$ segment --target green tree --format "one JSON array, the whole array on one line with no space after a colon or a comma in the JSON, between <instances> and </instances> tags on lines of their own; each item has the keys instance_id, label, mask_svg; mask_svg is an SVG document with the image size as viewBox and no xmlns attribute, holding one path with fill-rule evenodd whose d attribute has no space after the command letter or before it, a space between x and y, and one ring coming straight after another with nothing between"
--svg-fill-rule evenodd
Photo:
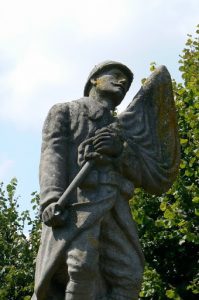
<instances>
[{"instance_id":1,"label":"green tree","mask_svg":"<svg viewBox=\"0 0 199 300\"><path fill-rule=\"evenodd\" d=\"M181 160L179 176L173 186L167 193L160 197L151 196L137 189L135 196L131 201L132 213L138 224L139 233L146 260L146 265L142 290L140 294L140 299L151 299L155 300L170 299L180 299L187 300L198 299L199 289L199 267L198 263L199 225L198 219L199 213L199 165L198 161L199 155L199 26L197 26L196 37L189 36L179 62L183 83L177 83L173 79L173 86L175 101L177 109L180 141L181 147ZM151 69L156 68L153 62Z\"/></svg>"},{"instance_id":2,"label":"green tree","mask_svg":"<svg viewBox=\"0 0 199 300\"><path fill-rule=\"evenodd\" d=\"M24 211L20 214L18 211L19 206L17 201L17 197L15 196L17 184L17 180L15 178L6 186L6 190L1 182L0 187L0 300L26 300L30 299L33 291L34 263L38 247L40 231L40 222L37 207L39 197L37 193L32 193L32 197L33 208L36 212L36 218L31 219L29 211ZM30 229L26 236L24 233L25 228L29 225Z\"/></svg>"}]
</instances>

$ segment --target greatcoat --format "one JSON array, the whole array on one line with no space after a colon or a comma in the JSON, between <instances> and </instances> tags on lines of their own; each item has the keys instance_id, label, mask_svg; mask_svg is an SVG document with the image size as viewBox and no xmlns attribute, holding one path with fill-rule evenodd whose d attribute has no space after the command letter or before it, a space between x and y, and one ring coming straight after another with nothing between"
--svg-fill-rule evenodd
<instances>
[{"instance_id":1,"label":"greatcoat","mask_svg":"<svg viewBox=\"0 0 199 300\"><path fill-rule=\"evenodd\" d=\"M50 299L49 295L51 280L62 263L65 259L67 251L73 240L77 239L79 234L88 230L95 224L103 222L103 217L111 211L113 218L122 232L123 238L129 241L140 265L140 274L137 280L141 280L144 261L137 234L137 230L130 211L128 201L133 194L134 187L143 187L148 192L159 194L168 189L173 179L167 165L163 163L163 159L158 155L153 146L153 141L150 137L150 124L143 122L143 112L145 108L141 105L135 113L129 109L118 117L113 116L107 107L93 99L85 97L79 100L55 105L50 111L44 124L43 131L43 140L41 153L40 172L41 202L41 212L49 204L58 200L80 169L78 162L78 148L82 142L94 135L97 129L103 128L113 124L119 124L115 134L120 134L124 147L119 157L114 159L109 166L94 167L79 189L72 194L66 208L69 213L65 226L58 228L52 228L43 224L41 242L37 258L35 280L35 290L32 299L43 300ZM102 186L109 189L110 197L98 191ZM138 290L141 285L138 281ZM98 295L94 299L99 299Z\"/></svg>"}]
</instances>

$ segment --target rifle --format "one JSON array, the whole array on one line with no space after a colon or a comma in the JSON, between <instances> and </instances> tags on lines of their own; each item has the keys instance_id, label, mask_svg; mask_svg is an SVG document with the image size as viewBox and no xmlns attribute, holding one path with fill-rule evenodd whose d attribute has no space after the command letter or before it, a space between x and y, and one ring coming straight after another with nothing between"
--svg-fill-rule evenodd
<instances>
[{"instance_id":1,"label":"rifle","mask_svg":"<svg viewBox=\"0 0 199 300\"><path fill-rule=\"evenodd\" d=\"M76 176L69 185L65 191L59 199L56 204L54 214L56 216L60 215L65 207L66 207L68 199L71 193L80 185L82 181L87 175L93 166L94 164L94 160L89 160L84 164L82 168Z\"/></svg>"}]
</instances>

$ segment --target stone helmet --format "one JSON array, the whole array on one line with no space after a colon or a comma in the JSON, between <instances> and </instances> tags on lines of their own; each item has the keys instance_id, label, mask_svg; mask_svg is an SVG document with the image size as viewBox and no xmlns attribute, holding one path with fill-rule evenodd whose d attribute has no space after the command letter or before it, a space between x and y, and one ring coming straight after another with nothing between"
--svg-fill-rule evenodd
<instances>
[{"instance_id":1,"label":"stone helmet","mask_svg":"<svg viewBox=\"0 0 199 300\"><path fill-rule=\"evenodd\" d=\"M116 68L122 71L127 77L129 81L128 82L128 87L127 92L133 80L133 74L129 68L123 64L119 62L113 61L107 60L109 61L105 61L99 64L94 67L89 75L89 76L85 85L84 91L84 95L85 97L89 96L89 93L92 85L90 80L94 77L102 72L102 71L107 70L114 68Z\"/></svg>"}]
</instances>

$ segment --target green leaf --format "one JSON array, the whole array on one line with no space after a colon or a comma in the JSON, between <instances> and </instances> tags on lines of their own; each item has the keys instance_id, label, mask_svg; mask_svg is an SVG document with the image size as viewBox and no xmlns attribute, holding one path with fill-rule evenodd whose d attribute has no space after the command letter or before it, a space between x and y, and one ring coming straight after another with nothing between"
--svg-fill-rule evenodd
<instances>
[{"instance_id":1,"label":"green leaf","mask_svg":"<svg viewBox=\"0 0 199 300\"><path fill-rule=\"evenodd\" d=\"M174 290L170 290L172 289L166 291L166 296L170 299L174 299L175 295L175 294Z\"/></svg>"},{"instance_id":2,"label":"green leaf","mask_svg":"<svg viewBox=\"0 0 199 300\"><path fill-rule=\"evenodd\" d=\"M165 211L167 207L167 206L166 202L162 202L160 205L160 209L163 211Z\"/></svg>"},{"instance_id":3,"label":"green leaf","mask_svg":"<svg viewBox=\"0 0 199 300\"><path fill-rule=\"evenodd\" d=\"M180 140L180 144L183 145L187 143L188 141L188 139L185 139L181 138Z\"/></svg>"},{"instance_id":4,"label":"green leaf","mask_svg":"<svg viewBox=\"0 0 199 300\"><path fill-rule=\"evenodd\" d=\"M192 200L193 203L199 203L199 196L195 196Z\"/></svg>"},{"instance_id":5,"label":"green leaf","mask_svg":"<svg viewBox=\"0 0 199 300\"><path fill-rule=\"evenodd\" d=\"M171 220L174 219L175 215L170 209L166 209L164 213L164 217L167 219Z\"/></svg>"},{"instance_id":6,"label":"green leaf","mask_svg":"<svg viewBox=\"0 0 199 300\"><path fill-rule=\"evenodd\" d=\"M199 209L195 209L195 215L198 216L199 216Z\"/></svg>"}]
</instances>

